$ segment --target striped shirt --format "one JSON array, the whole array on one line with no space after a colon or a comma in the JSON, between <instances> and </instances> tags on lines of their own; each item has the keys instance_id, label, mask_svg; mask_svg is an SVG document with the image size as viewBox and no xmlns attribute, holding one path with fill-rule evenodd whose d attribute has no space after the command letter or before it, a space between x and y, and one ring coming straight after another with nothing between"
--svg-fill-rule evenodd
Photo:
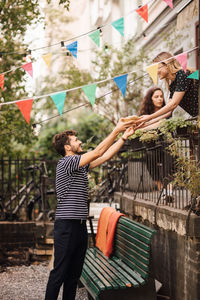
<instances>
[{"instance_id":1,"label":"striped shirt","mask_svg":"<svg viewBox=\"0 0 200 300\"><path fill-rule=\"evenodd\" d=\"M87 173L89 169L89 165L84 166L79 168L79 164L81 157L80 155L74 155L72 156L66 156L62 158L58 162L56 172L56 190L57 198L56 219L87 219L88 215L88 177Z\"/></svg>"}]
</instances>

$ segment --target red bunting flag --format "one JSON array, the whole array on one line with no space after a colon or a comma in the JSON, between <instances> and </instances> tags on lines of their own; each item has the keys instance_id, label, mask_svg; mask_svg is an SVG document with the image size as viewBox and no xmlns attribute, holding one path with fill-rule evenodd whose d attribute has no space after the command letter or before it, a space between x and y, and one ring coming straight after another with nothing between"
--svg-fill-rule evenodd
<instances>
[{"instance_id":1,"label":"red bunting flag","mask_svg":"<svg viewBox=\"0 0 200 300\"><path fill-rule=\"evenodd\" d=\"M22 68L27 72L28 72L31 77L33 77L32 62L22 65Z\"/></svg>"},{"instance_id":2,"label":"red bunting flag","mask_svg":"<svg viewBox=\"0 0 200 300\"><path fill-rule=\"evenodd\" d=\"M148 22L148 5L147 4L143 6L136 10L137 13L147 22Z\"/></svg>"},{"instance_id":3,"label":"red bunting flag","mask_svg":"<svg viewBox=\"0 0 200 300\"><path fill-rule=\"evenodd\" d=\"M19 101L21 102L16 102L16 103L25 119L28 124L29 124L30 120L30 116L32 107L33 99L28 99L30 100Z\"/></svg>"},{"instance_id":4,"label":"red bunting flag","mask_svg":"<svg viewBox=\"0 0 200 300\"><path fill-rule=\"evenodd\" d=\"M4 86L4 74L0 74L0 86L3 92Z\"/></svg>"},{"instance_id":5,"label":"red bunting flag","mask_svg":"<svg viewBox=\"0 0 200 300\"><path fill-rule=\"evenodd\" d=\"M175 55L175 59L179 62L182 67L185 73L187 69L187 53L182 53L180 54L176 56Z\"/></svg>"}]
</instances>

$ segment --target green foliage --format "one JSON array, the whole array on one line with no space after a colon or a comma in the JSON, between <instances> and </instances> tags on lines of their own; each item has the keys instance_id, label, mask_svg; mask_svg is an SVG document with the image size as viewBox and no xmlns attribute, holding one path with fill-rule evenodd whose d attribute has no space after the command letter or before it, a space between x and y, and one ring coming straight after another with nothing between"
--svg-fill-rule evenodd
<instances>
[{"instance_id":1,"label":"green foliage","mask_svg":"<svg viewBox=\"0 0 200 300\"><path fill-rule=\"evenodd\" d=\"M64 4L64 7L68 9L66 10L69 10L70 2L70 0L59 0L59 5ZM49 4L53 1L51 0L47 0L47 4L48 2Z\"/></svg>"},{"instance_id":2,"label":"green foliage","mask_svg":"<svg viewBox=\"0 0 200 300\"><path fill-rule=\"evenodd\" d=\"M189 154L187 150L188 149L184 149L180 139L174 139L172 143L170 144L169 149L172 156L175 157L176 161L176 173L174 174L174 178L173 183L178 186L187 189L191 192L191 197L196 197L200 195L200 163L194 155L193 154L191 150L191 148Z\"/></svg>"},{"instance_id":3,"label":"green foliage","mask_svg":"<svg viewBox=\"0 0 200 300\"><path fill-rule=\"evenodd\" d=\"M168 142L173 142L173 137L174 133L176 135L179 128L187 128L187 133L194 131L197 127L197 123L196 121L184 120L183 118L179 117L174 117L176 118L171 118L166 120L162 120L158 128L159 129L143 130L139 129L135 131L135 133L129 138L131 139L140 138L138 139L142 142L147 142L155 141L161 138L167 141Z\"/></svg>"},{"instance_id":4,"label":"green foliage","mask_svg":"<svg viewBox=\"0 0 200 300\"><path fill-rule=\"evenodd\" d=\"M1 31L0 48L4 58L0 64L0 74L11 69L15 66L19 66L23 64L22 55L23 52L27 52L27 45L24 44L24 35L28 25L31 25L35 21L39 20L40 13L37 0L33 1L28 0L23 2L18 0L11 0L7 1L1 1L0 8L0 17ZM20 144L28 147L34 140L31 128L27 123L16 105L3 105L0 111L0 155L11 155L17 151L13 146L17 144L19 145L18 150L20 153ZM5 74L4 91L0 91L1 97L0 102L7 102L21 98L26 95L25 88L25 79L24 77L25 71L20 68L12 72Z\"/></svg>"},{"instance_id":5,"label":"green foliage","mask_svg":"<svg viewBox=\"0 0 200 300\"><path fill-rule=\"evenodd\" d=\"M192 149L185 148L180 138L177 137L179 128L187 128L187 134L196 134L198 127L198 122L194 120L194 121L185 120L179 117L180 118L172 118L167 120L163 120L157 130L149 130L147 131L137 130L131 139L139 137L140 142L149 142L159 140L160 138L168 143L170 145L166 148L175 159L176 165L176 171L174 175L173 183L178 186L187 189L191 192L192 197L196 197L200 195L200 163L194 155Z\"/></svg>"}]
</instances>

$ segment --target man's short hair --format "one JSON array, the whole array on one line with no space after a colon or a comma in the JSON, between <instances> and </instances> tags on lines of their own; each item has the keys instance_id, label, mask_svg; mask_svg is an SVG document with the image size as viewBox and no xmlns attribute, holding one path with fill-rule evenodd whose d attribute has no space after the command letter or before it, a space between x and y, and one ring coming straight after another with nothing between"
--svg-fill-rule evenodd
<instances>
[{"instance_id":1,"label":"man's short hair","mask_svg":"<svg viewBox=\"0 0 200 300\"><path fill-rule=\"evenodd\" d=\"M64 131L55 135L53 138L52 142L54 147L58 154L65 156L65 150L64 146L66 145L70 145L70 136L76 136L77 134L77 132L73 130L67 130L65 131Z\"/></svg>"}]
</instances>

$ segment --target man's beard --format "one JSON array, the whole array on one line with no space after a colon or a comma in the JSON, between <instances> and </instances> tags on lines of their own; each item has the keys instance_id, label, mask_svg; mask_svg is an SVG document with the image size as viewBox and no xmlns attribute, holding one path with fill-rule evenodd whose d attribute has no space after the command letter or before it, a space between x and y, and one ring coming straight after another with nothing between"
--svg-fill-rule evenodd
<instances>
[{"instance_id":1,"label":"man's beard","mask_svg":"<svg viewBox=\"0 0 200 300\"><path fill-rule=\"evenodd\" d=\"M76 147L71 146L71 149L74 154L79 154L83 153L82 147L80 150L80 147L76 148Z\"/></svg>"}]
</instances>

